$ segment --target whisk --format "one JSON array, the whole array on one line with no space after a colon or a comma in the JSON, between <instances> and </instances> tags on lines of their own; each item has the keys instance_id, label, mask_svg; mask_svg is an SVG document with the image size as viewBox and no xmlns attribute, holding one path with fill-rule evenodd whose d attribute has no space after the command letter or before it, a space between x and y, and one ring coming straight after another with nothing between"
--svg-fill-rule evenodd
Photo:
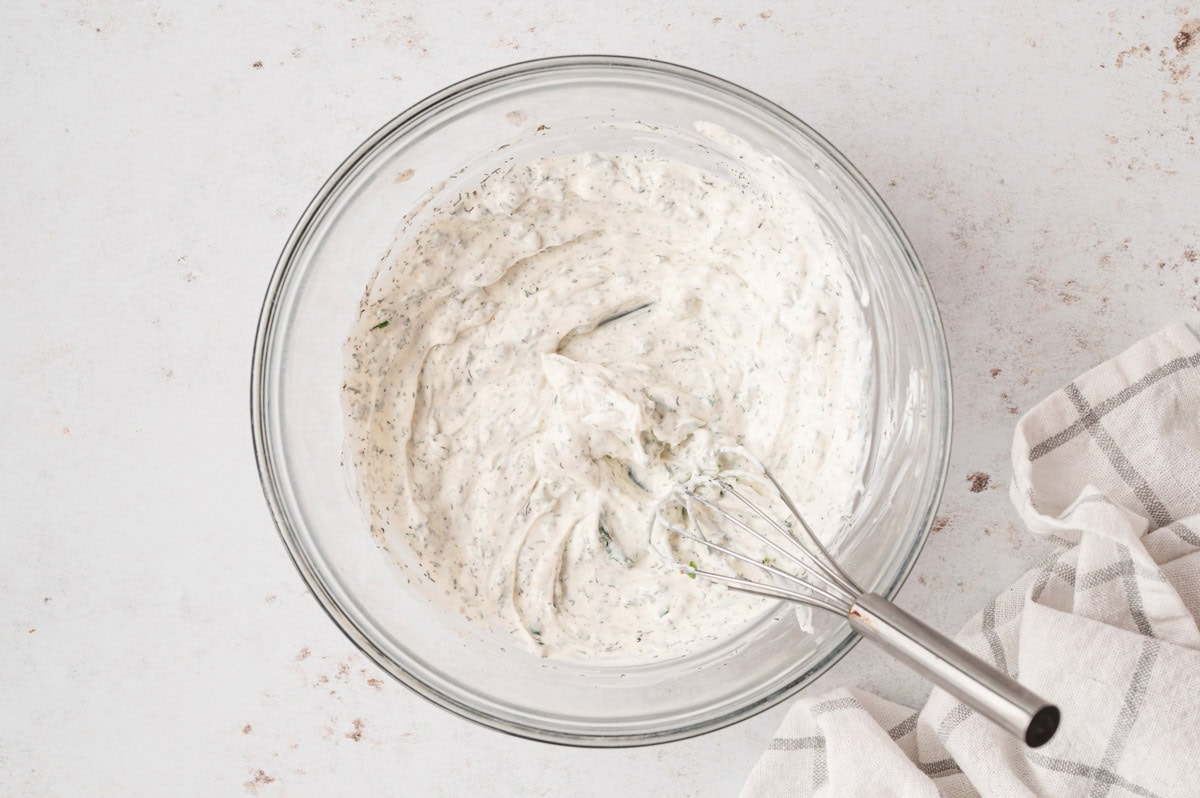
<instances>
[{"instance_id":1,"label":"whisk","mask_svg":"<svg viewBox=\"0 0 1200 798\"><path fill-rule=\"evenodd\" d=\"M1050 741L1059 724L1059 709L878 594L864 592L838 564L803 518L796 505L766 468L756 463L762 474L741 470L726 470L715 475L699 477L680 487L659 506L656 518L669 530L773 578L773 583L699 568L694 561L680 568L686 574L726 585L733 590L799 603L847 617L853 631L877 644L918 673L1034 748ZM802 576L771 564L770 558L755 558L706 534L700 517L706 514L746 534L777 554L776 562L788 561ZM753 485L760 494L774 491L798 525L779 521L751 499L742 485ZM730 503L726 496L739 504L742 515L726 510L720 502ZM755 517L776 534L766 534L751 523Z\"/></svg>"}]
</instances>

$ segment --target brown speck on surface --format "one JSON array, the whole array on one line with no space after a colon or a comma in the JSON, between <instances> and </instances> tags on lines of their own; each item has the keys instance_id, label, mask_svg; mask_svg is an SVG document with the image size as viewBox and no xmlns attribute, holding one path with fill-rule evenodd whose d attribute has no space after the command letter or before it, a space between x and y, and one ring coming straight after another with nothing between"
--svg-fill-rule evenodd
<instances>
[{"instance_id":1,"label":"brown speck on surface","mask_svg":"<svg viewBox=\"0 0 1200 798\"><path fill-rule=\"evenodd\" d=\"M44 604L48 604L51 603L52 599L51 597L44 597L43 602Z\"/></svg>"},{"instance_id":2,"label":"brown speck on surface","mask_svg":"<svg viewBox=\"0 0 1200 798\"><path fill-rule=\"evenodd\" d=\"M344 735L348 738L358 743L363 737L364 722L360 719L356 719L352 721L353 726L353 730Z\"/></svg>"},{"instance_id":3,"label":"brown speck on surface","mask_svg":"<svg viewBox=\"0 0 1200 798\"><path fill-rule=\"evenodd\" d=\"M1149 55L1151 51L1147 43L1141 45L1128 48L1120 52L1117 56L1114 65L1119 69L1124 67L1127 58L1131 56L1144 56Z\"/></svg>"},{"instance_id":4,"label":"brown speck on surface","mask_svg":"<svg viewBox=\"0 0 1200 798\"><path fill-rule=\"evenodd\" d=\"M1185 248L1182 255L1185 260L1191 263L1195 263L1199 256L1195 248L1189 246Z\"/></svg>"},{"instance_id":5,"label":"brown speck on surface","mask_svg":"<svg viewBox=\"0 0 1200 798\"><path fill-rule=\"evenodd\" d=\"M931 528L931 532L935 534L944 530L952 520L950 516L937 516L934 521Z\"/></svg>"},{"instance_id":6,"label":"brown speck on surface","mask_svg":"<svg viewBox=\"0 0 1200 798\"><path fill-rule=\"evenodd\" d=\"M311 656L311 651L308 646L303 646L296 655L295 659L297 662L302 661L306 659Z\"/></svg>"},{"instance_id":7,"label":"brown speck on surface","mask_svg":"<svg viewBox=\"0 0 1200 798\"><path fill-rule=\"evenodd\" d=\"M246 724L241 730L243 735L249 735L252 731L252 724Z\"/></svg>"},{"instance_id":8,"label":"brown speck on surface","mask_svg":"<svg viewBox=\"0 0 1200 798\"><path fill-rule=\"evenodd\" d=\"M713 25L718 24L722 21L722 17L716 16L718 17L713 17L711 21Z\"/></svg>"},{"instance_id":9,"label":"brown speck on surface","mask_svg":"<svg viewBox=\"0 0 1200 798\"><path fill-rule=\"evenodd\" d=\"M257 769L251 772L251 779L245 782L244 786L247 792L255 796L259 794L258 790L261 787L275 782L275 778L267 774L261 769Z\"/></svg>"},{"instance_id":10,"label":"brown speck on surface","mask_svg":"<svg viewBox=\"0 0 1200 798\"><path fill-rule=\"evenodd\" d=\"M304 52L303 48L297 47L291 51L292 58L296 59L301 58Z\"/></svg>"},{"instance_id":11,"label":"brown speck on surface","mask_svg":"<svg viewBox=\"0 0 1200 798\"><path fill-rule=\"evenodd\" d=\"M523 111L517 110L513 110L506 114L505 119L511 124L515 126L520 126L526 121L528 117Z\"/></svg>"},{"instance_id":12,"label":"brown speck on surface","mask_svg":"<svg viewBox=\"0 0 1200 798\"><path fill-rule=\"evenodd\" d=\"M277 594L269 594L264 599L265 603L274 603L277 599Z\"/></svg>"},{"instance_id":13,"label":"brown speck on surface","mask_svg":"<svg viewBox=\"0 0 1200 798\"><path fill-rule=\"evenodd\" d=\"M919 575L921 576L918 576L918 583L923 586L924 586L928 583L926 579L923 575Z\"/></svg>"},{"instance_id":14,"label":"brown speck on surface","mask_svg":"<svg viewBox=\"0 0 1200 798\"><path fill-rule=\"evenodd\" d=\"M252 68L259 70L263 69L264 65L262 61L258 60L252 64Z\"/></svg>"},{"instance_id":15,"label":"brown speck on surface","mask_svg":"<svg viewBox=\"0 0 1200 798\"><path fill-rule=\"evenodd\" d=\"M1186 53L1195 45L1197 30L1200 26L1200 21L1193 20L1185 24L1180 31L1174 38L1174 45L1176 50L1181 53Z\"/></svg>"},{"instance_id":16,"label":"brown speck on surface","mask_svg":"<svg viewBox=\"0 0 1200 798\"><path fill-rule=\"evenodd\" d=\"M997 367L993 367L990 371L990 377L995 378L1001 373L1001 369Z\"/></svg>"},{"instance_id":17,"label":"brown speck on surface","mask_svg":"<svg viewBox=\"0 0 1200 798\"><path fill-rule=\"evenodd\" d=\"M349 680L350 672L349 664L341 663L338 667L336 678L340 681L344 682Z\"/></svg>"},{"instance_id":18,"label":"brown speck on surface","mask_svg":"<svg viewBox=\"0 0 1200 798\"><path fill-rule=\"evenodd\" d=\"M398 173L393 182L398 184L409 181L415 175L415 169L409 168Z\"/></svg>"},{"instance_id":19,"label":"brown speck on surface","mask_svg":"<svg viewBox=\"0 0 1200 798\"><path fill-rule=\"evenodd\" d=\"M988 487L990 481L990 477L986 472L977 471L967 475L967 481L971 483L969 490L974 493L980 493Z\"/></svg>"},{"instance_id":20,"label":"brown speck on surface","mask_svg":"<svg viewBox=\"0 0 1200 798\"><path fill-rule=\"evenodd\" d=\"M759 17L764 20L770 19L773 14L773 10L768 9L760 12Z\"/></svg>"},{"instance_id":21,"label":"brown speck on surface","mask_svg":"<svg viewBox=\"0 0 1200 798\"><path fill-rule=\"evenodd\" d=\"M381 679L375 678L374 677L367 680L367 684L378 691L382 691L384 683Z\"/></svg>"},{"instance_id":22,"label":"brown speck on surface","mask_svg":"<svg viewBox=\"0 0 1200 798\"><path fill-rule=\"evenodd\" d=\"M28 631L29 634L32 634L36 632L37 631L36 628L30 628Z\"/></svg>"},{"instance_id":23,"label":"brown speck on surface","mask_svg":"<svg viewBox=\"0 0 1200 798\"><path fill-rule=\"evenodd\" d=\"M60 431L62 435L67 436L71 436L71 429L67 426L63 426Z\"/></svg>"}]
</instances>

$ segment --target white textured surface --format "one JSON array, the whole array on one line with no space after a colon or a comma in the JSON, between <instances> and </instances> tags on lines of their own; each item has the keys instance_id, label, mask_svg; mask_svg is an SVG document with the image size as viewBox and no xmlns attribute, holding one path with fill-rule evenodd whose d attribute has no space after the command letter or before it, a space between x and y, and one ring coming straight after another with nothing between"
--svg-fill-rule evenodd
<instances>
[{"instance_id":1,"label":"white textured surface","mask_svg":"<svg viewBox=\"0 0 1200 798\"><path fill-rule=\"evenodd\" d=\"M1112 13L1104 5L952 4L905 11L888 2L837 13L812 5L636 4L605 12L590 3L391 4L360 2L205 4L14 2L0 8L0 419L0 793L78 795L313 795L363 792L416 795L729 795L741 784L784 709L697 740L635 751L568 750L512 739L449 716L394 684L364 661L317 608L278 542L258 487L247 421L249 360L260 297L289 227L329 172L371 131L415 100L456 79L515 60L571 52L618 52L681 61L741 83L792 109L837 144L880 190L916 243L941 304L954 366L957 413L943 528L933 535L899 602L945 630L954 630L1042 552L1017 525L1003 490L1014 415L1074 375L1169 321L1196 321L1200 304L1200 47L1179 33L1200 29L1200 12L1167 4ZM815 688L854 684L899 701L918 702L925 686L862 645ZM972 472L990 474L989 488L971 492Z\"/></svg>"}]
</instances>

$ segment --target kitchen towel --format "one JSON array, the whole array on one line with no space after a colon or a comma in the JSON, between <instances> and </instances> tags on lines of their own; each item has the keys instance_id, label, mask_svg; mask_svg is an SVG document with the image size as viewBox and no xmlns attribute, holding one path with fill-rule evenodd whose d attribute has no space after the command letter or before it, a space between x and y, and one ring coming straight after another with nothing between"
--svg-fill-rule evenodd
<instances>
[{"instance_id":1,"label":"kitchen towel","mask_svg":"<svg viewBox=\"0 0 1200 798\"><path fill-rule=\"evenodd\" d=\"M800 701L792 708L744 787L743 796L1195 796L1200 795L1200 446L1200 342L1186 325L1163 330L1081 376L1034 407L1019 421L1014 440L1011 498L1028 529L1061 548L986 606L956 637L959 643L1061 707L1062 721L1054 740L1032 750L938 688L918 713L852 688Z\"/></svg>"}]
</instances>

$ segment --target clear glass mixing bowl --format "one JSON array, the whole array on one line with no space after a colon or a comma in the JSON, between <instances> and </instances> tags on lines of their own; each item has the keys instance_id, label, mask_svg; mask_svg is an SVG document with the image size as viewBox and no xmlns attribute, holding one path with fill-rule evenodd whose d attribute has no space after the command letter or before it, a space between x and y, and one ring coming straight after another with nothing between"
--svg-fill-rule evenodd
<instances>
[{"instance_id":1,"label":"clear glass mixing bowl","mask_svg":"<svg viewBox=\"0 0 1200 798\"><path fill-rule=\"evenodd\" d=\"M323 608L355 644L399 681L452 712L510 733L553 742L599 746L635 745L684 738L723 727L770 707L808 685L849 650L855 639L844 620L816 612L813 633L804 633L782 605L741 634L695 654L636 666L591 665L539 659L511 640L500 639L439 607L410 585L374 542L344 461L343 348L365 286L380 257L439 201L511 160L589 150L648 153L687 161L720 175L736 169L736 156L695 131L696 122L715 124L776 159L817 208L830 240L845 251L873 341L873 432L863 471L863 494L831 548L863 587L891 597L900 587L925 541L942 490L949 451L951 396L947 352L935 303L912 246L876 192L841 154L803 122L770 102L726 81L679 66L633 58L580 56L533 61L495 70L451 86L403 113L369 138L335 171L305 211L282 252L265 297L255 347L251 394L254 443L265 494L286 547Z\"/></svg>"}]
</instances>

